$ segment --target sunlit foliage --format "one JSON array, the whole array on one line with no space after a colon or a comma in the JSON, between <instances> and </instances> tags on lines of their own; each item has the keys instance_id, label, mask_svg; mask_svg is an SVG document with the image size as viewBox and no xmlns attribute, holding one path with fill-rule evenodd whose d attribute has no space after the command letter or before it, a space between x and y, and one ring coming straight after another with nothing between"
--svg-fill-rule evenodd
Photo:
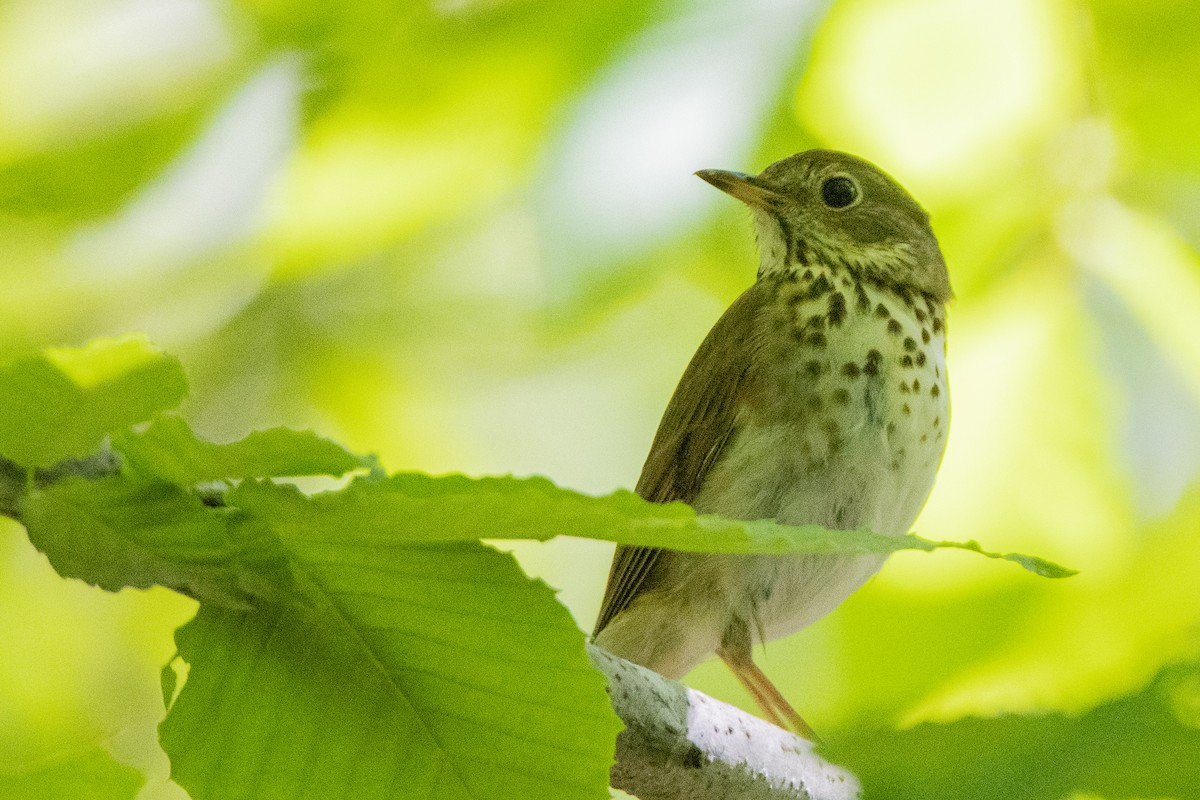
<instances>
[{"instance_id":1,"label":"sunlit foliage","mask_svg":"<svg viewBox=\"0 0 1200 800\"><path fill-rule=\"evenodd\" d=\"M1111 0L704 0L586 4L532 0L269 2L262 0L11 0L0 7L0 364L52 346L137 330L180 357L193 387L182 413L200 433L224 442L278 424L315 429L400 471L539 474L590 493L632 485L664 404L689 355L720 312L753 277L754 251L746 213L689 174L707 166L751 171L810 145L852 150L893 172L929 209L955 284L948 339L954 415L946 461L917 533L1041 555L1082 570L1068 581L1044 581L963 553L901 553L843 608L801 635L770 645L761 664L828 739L874 744L872 730L1014 713L1099 718L1158 689L1200 652L1200 488L1200 94L1200 4ZM109 595L57 578L14 523L0 523L0 765L94 766L97 745L153 776L142 797L175 797L153 729L162 712L156 672L175 650L170 633L196 606L166 591ZM603 544L557 542L516 548L525 568L546 578L585 629L597 609L608 556ZM699 689L748 704L736 684L712 664L690 676ZM1173 705L1179 725L1196 729L1194 681ZM1122 783L1073 786L1101 797ZM913 747L931 728L919 726L900 742ZM87 444L64 435L64 454Z\"/></svg>"}]
</instances>

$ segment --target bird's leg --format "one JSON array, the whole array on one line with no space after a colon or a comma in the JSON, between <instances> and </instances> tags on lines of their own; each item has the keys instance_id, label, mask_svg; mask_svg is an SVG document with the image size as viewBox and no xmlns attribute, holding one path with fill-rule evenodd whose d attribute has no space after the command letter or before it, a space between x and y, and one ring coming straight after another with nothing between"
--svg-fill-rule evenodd
<instances>
[{"instance_id":1,"label":"bird's leg","mask_svg":"<svg viewBox=\"0 0 1200 800\"><path fill-rule=\"evenodd\" d=\"M753 675L744 669L742 662L736 660L725 649L718 649L717 654L726 664L734 675L752 697L766 719L773 724L782 728L786 727L783 721L775 712L767 696L763 694L758 685L754 682Z\"/></svg>"},{"instance_id":2,"label":"bird's leg","mask_svg":"<svg viewBox=\"0 0 1200 800\"><path fill-rule=\"evenodd\" d=\"M801 736L814 742L820 742L819 737L782 694L768 677L748 658L745 667L758 683L759 689L773 705L777 713L781 714L788 723L791 730Z\"/></svg>"},{"instance_id":3,"label":"bird's leg","mask_svg":"<svg viewBox=\"0 0 1200 800\"><path fill-rule=\"evenodd\" d=\"M779 691L765 674L754 664L749 648L731 648L724 646L717 649L717 654L727 665L757 703L767 720L782 728L789 729L812 742L820 742L819 738L812 729Z\"/></svg>"}]
</instances>

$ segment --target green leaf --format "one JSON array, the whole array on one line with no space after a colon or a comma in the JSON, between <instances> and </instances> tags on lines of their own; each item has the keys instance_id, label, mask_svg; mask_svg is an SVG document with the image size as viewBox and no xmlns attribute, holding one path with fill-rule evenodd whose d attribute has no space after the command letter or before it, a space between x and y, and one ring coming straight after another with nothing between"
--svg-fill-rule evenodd
<instances>
[{"instance_id":1,"label":"green leaf","mask_svg":"<svg viewBox=\"0 0 1200 800\"><path fill-rule=\"evenodd\" d=\"M24 153L16 161L0 162L0 209L23 216L56 218L68 223L99 216L116 210L144 184L157 175L192 141L222 95L212 90L186 98L188 107L147 120L139 120L102 133L78 129L80 133L92 133L91 138L48 149Z\"/></svg>"},{"instance_id":2,"label":"green leaf","mask_svg":"<svg viewBox=\"0 0 1200 800\"><path fill-rule=\"evenodd\" d=\"M72 478L46 489L32 491L24 505L24 520L31 542L43 552L60 575L80 579L109 591L162 585L208 603L246 609L254 599L279 600L289 592L290 579L278 541L261 527L231 520L228 510L208 508L194 495L167 484L140 482L120 475L93 481Z\"/></svg>"},{"instance_id":3,"label":"green leaf","mask_svg":"<svg viewBox=\"0 0 1200 800\"><path fill-rule=\"evenodd\" d=\"M132 800L138 793L144 781L142 775L134 768L116 761L100 745L82 751L63 754L44 762L14 769L0 765L0 800L60 800L65 797L74 800Z\"/></svg>"},{"instance_id":4,"label":"green leaf","mask_svg":"<svg viewBox=\"0 0 1200 800\"><path fill-rule=\"evenodd\" d=\"M442 800L528 797L605 798L614 738L620 727L607 702L602 677L586 662L582 634L545 584L525 577L512 558L476 542L416 547L397 536L380 543L352 529L327 528L314 538L289 535L286 543L314 601L300 610L242 613L205 606L177 635L178 651L190 665L188 678L160 728L161 741L172 761L173 777L197 800L232 797L356 799L433 796Z\"/></svg>"},{"instance_id":5,"label":"green leaf","mask_svg":"<svg viewBox=\"0 0 1200 800\"><path fill-rule=\"evenodd\" d=\"M213 481L259 477L316 475L338 476L357 468L369 466L369 460L354 455L335 443L311 432L277 428L253 432L243 439L229 444L217 444L197 438L183 419L173 414L157 417L145 431L138 433L127 431L114 437L113 445L125 458L130 468L143 475L183 486Z\"/></svg>"},{"instance_id":6,"label":"green leaf","mask_svg":"<svg viewBox=\"0 0 1200 800\"><path fill-rule=\"evenodd\" d=\"M98 339L81 348L51 348L36 356L21 359L0 368L0 454L27 468L49 467L67 458L85 456L98 448L105 435L150 418L157 412L175 407L187 393L187 383L180 363L135 336L116 339Z\"/></svg>"},{"instance_id":7,"label":"green leaf","mask_svg":"<svg viewBox=\"0 0 1200 800\"><path fill-rule=\"evenodd\" d=\"M1085 792L1113 798L1144 797L1200 798L1200 726L1182 710L1195 705L1200 664L1182 664L1166 668L1144 690L1105 704L1077 717L1060 714L971 719L945 724L926 723L908 730L872 732L834 740L826 751L833 760L846 766L862 780L865 797L886 797L890 800L957 800L964 798L1005 798L1009 800L1058 800Z\"/></svg>"},{"instance_id":8,"label":"green leaf","mask_svg":"<svg viewBox=\"0 0 1200 800\"><path fill-rule=\"evenodd\" d=\"M1200 78L1200 59L1196 59L1194 33L1200 25L1200 6L1186 2L1164 2L1134 5L1116 0L1090 0L1087 4L1095 44L1093 69L1098 70L1105 90L1105 106L1115 117L1115 126L1134 152L1162 165L1178 169L1185 173L1200 168L1200 159L1191 134L1200 124L1200 107L1194 102L1196 85Z\"/></svg>"},{"instance_id":9,"label":"green leaf","mask_svg":"<svg viewBox=\"0 0 1200 800\"><path fill-rule=\"evenodd\" d=\"M977 541L957 542L944 540L936 541L925 539L914 534L908 534L905 539L912 545L911 549L922 550L928 552L938 548L949 548L967 550L990 558L1011 561L1040 576L1054 579L1070 577L1079 573L1078 571L1039 557L1014 553L1001 553L984 550Z\"/></svg>"},{"instance_id":10,"label":"green leaf","mask_svg":"<svg viewBox=\"0 0 1200 800\"><path fill-rule=\"evenodd\" d=\"M1034 556L986 552L976 543L935 542L913 535L892 538L867 531L833 531L815 526L793 527L765 520L747 522L697 514L683 503L654 504L624 489L599 499L558 487L546 478L494 478L470 479L463 476L434 477L405 472L380 481L370 477L357 479L343 490L307 496L292 487L260 482L246 482L230 493L228 502L274 526L303 534L326 530L352 530L375 541L397 537L396 521L402 521L402 536L411 541L435 542L489 538L546 540L563 534L638 545L667 547L679 550L730 553L888 553L908 549L928 551L941 547L968 549L991 558L1009 560L1045 577L1064 577L1074 572Z\"/></svg>"}]
</instances>

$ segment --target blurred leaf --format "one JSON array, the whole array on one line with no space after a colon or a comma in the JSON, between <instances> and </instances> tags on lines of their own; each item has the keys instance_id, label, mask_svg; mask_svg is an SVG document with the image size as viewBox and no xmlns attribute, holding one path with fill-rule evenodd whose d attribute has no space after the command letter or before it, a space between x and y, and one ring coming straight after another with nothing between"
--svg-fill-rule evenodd
<instances>
[{"instance_id":1,"label":"blurred leaf","mask_svg":"<svg viewBox=\"0 0 1200 800\"><path fill-rule=\"evenodd\" d=\"M425 106L419 113L398 114L352 108L332 110L313 123L312 134L289 164L280 191L281 202L265 238L280 254L279 275L293 277L311 270L345 266L338 262L359 259L387 245L472 212L486 213L486 207L518 186L523 164L532 155L531 118L544 114L536 66L527 66L531 79L462 86L437 103L427 97L420 100Z\"/></svg>"},{"instance_id":2,"label":"blurred leaf","mask_svg":"<svg viewBox=\"0 0 1200 800\"><path fill-rule=\"evenodd\" d=\"M40 355L21 359L0 368L0 453L25 467L48 467L66 458L83 456L97 449L105 435L144 420L158 412L176 406L186 394L187 386L180 362L134 336L115 339L99 339L82 348L51 348Z\"/></svg>"},{"instance_id":3,"label":"blurred leaf","mask_svg":"<svg viewBox=\"0 0 1200 800\"><path fill-rule=\"evenodd\" d=\"M445 226L493 220L498 206L526 194L531 175L543 159L548 135L574 97L585 91L590 77L621 39L631 36L664 4L620 0L606 5L602 13L579 14L573 6L551 1L462 3L453 0L413 5L364 2L334 7L311 1L293 4L243 0L242 9L253 17L267 46L303 52L312 87L303 97L307 135L287 169L265 240L278 253L277 276L288 277L349 266L395 243L419 236L454 242ZM420 260L404 269L432 273L427 246Z\"/></svg>"},{"instance_id":4,"label":"blurred leaf","mask_svg":"<svg viewBox=\"0 0 1200 800\"><path fill-rule=\"evenodd\" d=\"M1185 658L1194 651L1196 632L1200 630L1200 604L1196 603L1194 587L1200 582L1200 549L1196 545L1196 533L1200 528L1200 488L1197 484L1169 518L1133 530L1137 546L1124 553L1121 569L1112 572L1090 571L1066 585L1041 594L1040 587L1028 584L1025 596L1010 592L990 598L972 621L991 642L993 653L977 655L972 664L944 678L940 686L908 708L903 721L944 721L999 711L1025 713L1053 709L1078 713L1136 689L1150 680L1165 665ZM906 626L916 638L932 639L921 627L939 624L937 609L926 608L912 615ZM888 675L889 682L912 668L901 654L888 660L898 665ZM960 646L958 638L946 637L939 650L947 654ZM1000 614L1007 614L1006 628L986 630Z\"/></svg>"},{"instance_id":5,"label":"blurred leaf","mask_svg":"<svg viewBox=\"0 0 1200 800\"><path fill-rule=\"evenodd\" d=\"M75 800L133 800L144 782L143 776L134 768L116 761L105 749L98 745L85 751L62 754L49 761L16 769L0 764L0 800L61 800L66 797Z\"/></svg>"},{"instance_id":6,"label":"blurred leaf","mask_svg":"<svg viewBox=\"0 0 1200 800\"><path fill-rule=\"evenodd\" d=\"M1101 74L1104 98L1116 118L1118 131L1130 138L1133 151L1162 167L1193 172L1200 170L1200 151L1195 146L1194 132L1200 129L1200 105L1196 101L1196 88L1200 83L1200 60L1196 57L1195 32L1200 29L1200 5L1186 0L1164 0L1143 4L1132 4L1118 0L1089 0L1087 6L1091 13L1096 42L1094 51Z\"/></svg>"},{"instance_id":7,"label":"blurred leaf","mask_svg":"<svg viewBox=\"0 0 1200 800\"><path fill-rule=\"evenodd\" d=\"M312 432L278 428L253 432L243 439L229 444L217 444L197 438L183 419L173 415L158 416L144 432L127 431L116 435L112 444L125 458L132 469L145 476L184 486L214 481L259 477L322 475L339 476L349 471L370 465L369 459L353 455L339 445Z\"/></svg>"},{"instance_id":8,"label":"blurred leaf","mask_svg":"<svg viewBox=\"0 0 1200 800\"><path fill-rule=\"evenodd\" d=\"M948 362L954 406L948 445L935 488L915 527L919 529L953 531L956 536L1003 544L1007 548L1071 560L1071 565L1089 572L1118 567L1120 545L1128 541L1134 520L1116 442L1099 432L1111 430L1116 416L1107 369L1097 362L1093 323L1079 290L1079 282L1061 255L1032 252L1020 269L969 308L956 309ZM962 585L981 582L979 573L961 572ZM937 579L913 571L914 582ZM1005 575L991 570L991 577L1000 581Z\"/></svg>"},{"instance_id":9,"label":"blurred leaf","mask_svg":"<svg viewBox=\"0 0 1200 800\"><path fill-rule=\"evenodd\" d=\"M117 1L78 5L54 1L42 3L9 3L0 19L0 157L0 208L30 222L75 225L114 211L193 144L199 129L234 85L241 81L248 67L237 37L217 5L205 3L153 3L143 6Z\"/></svg>"},{"instance_id":10,"label":"blurred leaf","mask_svg":"<svg viewBox=\"0 0 1200 800\"><path fill-rule=\"evenodd\" d=\"M70 479L44 490L34 490L24 503L23 518L31 540L47 557L61 576L77 578L112 592L127 587L164 586L208 603L245 609L256 599L274 600L285 596L290 586L290 577L278 542L257 526L227 524L228 511L206 507L196 496L168 484L138 482L119 475L93 481Z\"/></svg>"},{"instance_id":11,"label":"blurred leaf","mask_svg":"<svg viewBox=\"0 0 1200 800\"><path fill-rule=\"evenodd\" d=\"M1195 477L1200 475L1200 395L1185 383L1186 372L1174 367L1170 361L1178 361L1181 354L1168 344L1155 340L1126 304L1101 282L1085 278L1083 283L1115 389L1120 393L1123 413L1117 427L1140 516L1153 518L1169 514Z\"/></svg>"},{"instance_id":12,"label":"blurred leaf","mask_svg":"<svg viewBox=\"0 0 1200 800\"><path fill-rule=\"evenodd\" d=\"M292 487L263 482L245 482L230 492L227 502L292 535L317 536L326 529L350 530L374 540L394 540L398 520L408 541L435 542L481 539L549 539L563 534L625 543L706 552L741 553L889 553L904 549L931 550L941 547L955 547L1014 562L1044 577L1066 577L1074 572L1036 557L986 552L976 543L933 542L916 536L890 537L866 531L834 531L815 526L785 526L769 520L742 521L697 514L684 503L653 504L624 489L599 499L558 487L546 478L468 478L464 476L434 477L406 472L381 481L371 478L357 479L344 489L308 497Z\"/></svg>"},{"instance_id":13,"label":"blurred leaf","mask_svg":"<svg viewBox=\"0 0 1200 800\"><path fill-rule=\"evenodd\" d=\"M308 100L315 110L323 108L332 96L340 93L355 61L395 40L400 32L421 12L424 4L388 2L384 0L369 0L333 5L312 0L284 4L276 0L241 0L233 5L246 16L252 30L269 51L303 51L310 60L309 69L316 82Z\"/></svg>"},{"instance_id":14,"label":"blurred leaf","mask_svg":"<svg viewBox=\"0 0 1200 800\"><path fill-rule=\"evenodd\" d=\"M928 560L900 554L886 563L881 574L805 632L770 644L766 649L771 676L821 733L900 721L919 702L1004 649L1008 642L1019 640L1045 600L1090 575L1088 571L1068 582L1030 581L1004 571L1008 581L981 590L974 581L967 590L945 592L921 582L930 565L922 564L917 576L904 577L910 564ZM948 551L935 566L951 581L976 571L975 557ZM994 696L979 696L979 702L991 708Z\"/></svg>"},{"instance_id":15,"label":"blurred leaf","mask_svg":"<svg viewBox=\"0 0 1200 800\"><path fill-rule=\"evenodd\" d=\"M198 800L244 795L267 799L307 796L364 800L402 796L470 799L527 797L604 798L618 723L609 706L602 679L584 657L583 636L546 584L526 578L512 557L476 543L413 547L396 535L388 544L360 537L356 531L329 526L320 542L290 536L287 544L315 602L303 611L236 613L206 606L176 635L180 653L191 666L186 683L161 726L161 740L172 761L173 777Z\"/></svg>"},{"instance_id":16,"label":"blurred leaf","mask_svg":"<svg viewBox=\"0 0 1200 800\"><path fill-rule=\"evenodd\" d=\"M794 138L757 165L749 160L761 128L788 87L789 73L806 57L812 33L827 4L820 2L779 3L773 0L711 0L679 6L676 13L641 30L568 109L565 125L549 144L545 169L535 188L549 288L558 303L586 312L607 294L624 293L686 260L662 257L655 250L700 236L697 223L711 224L711 209L734 210L739 218L749 217L745 208L700 182L692 173L704 167L723 167L754 172L796 149ZM747 258L747 275L752 274L753 258ZM750 235L743 240L749 256Z\"/></svg>"},{"instance_id":17,"label":"blurred leaf","mask_svg":"<svg viewBox=\"0 0 1200 800\"><path fill-rule=\"evenodd\" d=\"M1175 367L1196 398L1200 398L1200 341L1195 335L1195 322L1200 313L1200 257L1166 225L1156 218L1125 206L1109 197L1079 204L1063 217L1061 240L1075 260L1117 297L1158 347L1166 361Z\"/></svg>"},{"instance_id":18,"label":"blurred leaf","mask_svg":"<svg viewBox=\"0 0 1200 800\"><path fill-rule=\"evenodd\" d=\"M1200 729L1194 726L1195 719L1174 712L1181 703L1194 703L1193 689L1200 665L1192 663L1165 668L1146 688L1076 717L1054 714L964 720L948 724L924 724L908 730L875 732L850 736L827 747L831 759L850 768L862 781L865 797L885 797L891 800L960 800L964 798L1004 798L1008 800L1059 800L1081 790L1113 798L1145 797L1200 798Z\"/></svg>"},{"instance_id":19,"label":"blurred leaf","mask_svg":"<svg viewBox=\"0 0 1200 800\"><path fill-rule=\"evenodd\" d=\"M950 0L907 3L896 0L861 0L834 3L812 49L813 57L799 85L796 98L798 115L827 143L872 159L902 180L924 202L957 194L991 194L993 181L1003 181L1029 158L1028 144L1052 135L1079 104L1078 65L1082 55L1073 5L1022 0L968 5ZM1038 202L1032 197L1026 186L1026 202Z\"/></svg>"},{"instance_id":20,"label":"blurred leaf","mask_svg":"<svg viewBox=\"0 0 1200 800\"><path fill-rule=\"evenodd\" d=\"M488 83L505 84L511 54L520 54L537 62L542 54L555 54L546 76L556 83L581 83L587 72L621 38L636 30L665 5L660 1L621 0L607 4L601 13L579 14L577 8L548 0L527 0L523 2L476 2L453 0L419 3L396 3L383 0L366 0L334 6L315 0L281 3L276 0L239 0L235 6L247 17L265 47L279 51L301 51L308 56L315 85L306 100L311 118L346 96L358 96L379 109L395 104L409 119L418 116L422 104L478 83L478 75L488 75Z\"/></svg>"},{"instance_id":21,"label":"blurred leaf","mask_svg":"<svg viewBox=\"0 0 1200 800\"><path fill-rule=\"evenodd\" d=\"M190 144L221 98L215 93L205 92L195 97L194 104L180 111L134 124L122 130L70 145L29 154L17 160L0 164L0 210L18 215L60 218L63 222L75 223L111 212L130 199L140 187L163 170L165 166Z\"/></svg>"}]
</instances>

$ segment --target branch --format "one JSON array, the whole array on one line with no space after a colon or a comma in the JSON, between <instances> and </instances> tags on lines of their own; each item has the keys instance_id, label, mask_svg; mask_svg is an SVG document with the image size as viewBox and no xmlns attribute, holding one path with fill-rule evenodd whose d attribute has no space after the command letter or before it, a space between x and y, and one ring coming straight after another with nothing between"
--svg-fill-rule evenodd
<instances>
[{"instance_id":1,"label":"branch","mask_svg":"<svg viewBox=\"0 0 1200 800\"><path fill-rule=\"evenodd\" d=\"M41 489L71 477L80 477L96 479L120 472L120 461L114 452L107 448L87 458L65 460L50 468L34 470L31 483ZM6 516L22 522L22 502L31 480L25 468L0 455L0 516Z\"/></svg>"},{"instance_id":2,"label":"branch","mask_svg":"<svg viewBox=\"0 0 1200 800\"><path fill-rule=\"evenodd\" d=\"M810 742L751 715L588 644L592 664L606 675L612 706L627 728L617 738L616 761L610 775L612 785L645 800L857 800L862 793L856 777L816 755Z\"/></svg>"}]
</instances>

